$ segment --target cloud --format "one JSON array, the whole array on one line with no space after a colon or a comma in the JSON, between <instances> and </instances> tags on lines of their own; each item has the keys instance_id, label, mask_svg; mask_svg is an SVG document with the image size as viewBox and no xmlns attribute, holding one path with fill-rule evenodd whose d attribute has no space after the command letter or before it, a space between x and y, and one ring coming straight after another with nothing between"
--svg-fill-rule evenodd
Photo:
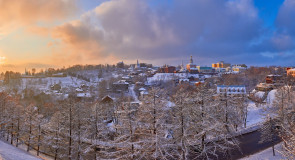
<instances>
[{"instance_id":1,"label":"cloud","mask_svg":"<svg viewBox=\"0 0 295 160\"><path fill-rule=\"evenodd\" d=\"M279 11L276 21L276 25L280 31L281 32L287 33L290 34L295 37L295 23L294 19L295 15L295 1L293 0L285 0Z\"/></svg>"},{"instance_id":2,"label":"cloud","mask_svg":"<svg viewBox=\"0 0 295 160\"><path fill-rule=\"evenodd\" d=\"M21 26L35 25L38 23L54 22L58 20L61 20L69 16L71 16L77 11L76 0L0 0L0 30L6 32L1 32L0 34L6 34L16 29Z\"/></svg>"},{"instance_id":3,"label":"cloud","mask_svg":"<svg viewBox=\"0 0 295 160\"><path fill-rule=\"evenodd\" d=\"M85 14L78 20L61 25L54 30L54 38L62 40L60 45L76 48L72 55L78 55L84 57L95 57L114 56L120 59L125 59L130 60L138 58L148 60L167 60L167 57L174 57L179 58L193 54L201 59L209 59L205 57L214 57L209 60L230 59L233 55L240 54L245 54L251 42L258 38L261 34L262 22L259 18L257 10L254 5L252 0L233 0L229 1L225 0L192 0L180 1L182 0L171 1L172 5L164 5L161 7L151 7L147 0L112 0L103 3L91 11Z\"/></svg>"},{"instance_id":4,"label":"cloud","mask_svg":"<svg viewBox=\"0 0 295 160\"><path fill-rule=\"evenodd\" d=\"M269 63L271 63L277 65L282 65L286 66L290 65L294 65L295 61L294 62L295 56L295 23L293 19L295 15L295 1L291 0L285 0L281 7L280 8L277 17L275 21L275 30L274 30L259 43L253 46L252 51L257 53L262 56L260 59L265 60L265 58L270 59Z\"/></svg>"}]
</instances>

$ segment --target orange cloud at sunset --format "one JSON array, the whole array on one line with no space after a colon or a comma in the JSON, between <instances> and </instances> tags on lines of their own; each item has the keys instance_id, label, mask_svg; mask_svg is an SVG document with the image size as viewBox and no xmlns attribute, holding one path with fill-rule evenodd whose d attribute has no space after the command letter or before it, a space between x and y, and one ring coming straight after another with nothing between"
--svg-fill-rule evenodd
<instances>
[{"instance_id":1,"label":"orange cloud at sunset","mask_svg":"<svg viewBox=\"0 0 295 160\"><path fill-rule=\"evenodd\" d=\"M12 23L16 23L27 24L34 23L40 21L54 21L59 20L65 18L65 17L73 14L77 9L75 0L0 0L0 23L2 27L4 25L2 24Z\"/></svg>"}]
</instances>

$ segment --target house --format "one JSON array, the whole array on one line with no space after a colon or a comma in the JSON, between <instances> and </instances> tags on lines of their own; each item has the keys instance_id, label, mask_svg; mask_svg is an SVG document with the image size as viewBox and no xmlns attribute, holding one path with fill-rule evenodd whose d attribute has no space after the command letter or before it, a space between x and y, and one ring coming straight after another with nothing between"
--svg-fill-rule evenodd
<instances>
[{"instance_id":1,"label":"house","mask_svg":"<svg viewBox=\"0 0 295 160\"><path fill-rule=\"evenodd\" d=\"M77 93L77 98L92 98L91 94L88 92L85 92L81 93Z\"/></svg>"},{"instance_id":2,"label":"house","mask_svg":"<svg viewBox=\"0 0 295 160\"><path fill-rule=\"evenodd\" d=\"M81 84L80 87L82 90L86 90L90 87L85 84Z\"/></svg>"},{"instance_id":3,"label":"house","mask_svg":"<svg viewBox=\"0 0 295 160\"><path fill-rule=\"evenodd\" d=\"M84 92L83 89L79 88L77 88L75 89L76 93L83 93Z\"/></svg>"},{"instance_id":4,"label":"house","mask_svg":"<svg viewBox=\"0 0 295 160\"><path fill-rule=\"evenodd\" d=\"M246 95L246 87L243 85L218 85L217 88L217 94L235 95Z\"/></svg>"},{"instance_id":5,"label":"house","mask_svg":"<svg viewBox=\"0 0 295 160\"><path fill-rule=\"evenodd\" d=\"M283 83L283 77L280 75L268 75L265 80L267 84L270 84Z\"/></svg>"},{"instance_id":6,"label":"house","mask_svg":"<svg viewBox=\"0 0 295 160\"><path fill-rule=\"evenodd\" d=\"M165 65L165 66L159 68L158 71L160 73L175 73L176 69L176 67L172 66Z\"/></svg>"},{"instance_id":7,"label":"house","mask_svg":"<svg viewBox=\"0 0 295 160\"><path fill-rule=\"evenodd\" d=\"M142 98L144 98L149 94L148 91L141 91L140 94L140 98L144 99Z\"/></svg>"},{"instance_id":8,"label":"house","mask_svg":"<svg viewBox=\"0 0 295 160\"><path fill-rule=\"evenodd\" d=\"M241 72L247 70L247 66L244 64L240 64L242 65L233 65L232 67L232 71L237 72Z\"/></svg>"},{"instance_id":9,"label":"house","mask_svg":"<svg viewBox=\"0 0 295 160\"><path fill-rule=\"evenodd\" d=\"M197 66L199 72L202 73L214 73L215 71L215 69L211 67L205 67Z\"/></svg>"},{"instance_id":10,"label":"house","mask_svg":"<svg viewBox=\"0 0 295 160\"><path fill-rule=\"evenodd\" d=\"M146 91L146 89L144 88L140 88L139 91L141 92L142 91Z\"/></svg>"},{"instance_id":11,"label":"house","mask_svg":"<svg viewBox=\"0 0 295 160\"><path fill-rule=\"evenodd\" d=\"M108 95L104 97L103 97L100 102L101 103L105 104L109 104L114 103L115 100L113 100L115 99Z\"/></svg>"},{"instance_id":12,"label":"house","mask_svg":"<svg viewBox=\"0 0 295 160\"><path fill-rule=\"evenodd\" d=\"M287 70L287 76L290 76L295 77L295 68L290 69L292 68L288 69Z\"/></svg>"},{"instance_id":13,"label":"house","mask_svg":"<svg viewBox=\"0 0 295 160\"><path fill-rule=\"evenodd\" d=\"M189 84L190 80L188 79L179 79L179 84Z\"/></svg>"},{"instance_id":14,"label":"house","mask_svg":"<svg viewBox=\"0 0 295 160\"><path fill-rule=\"evenodd\" d=\"M53 84L55 85L51 85L50 88L52 90L56 91L60 91L61 89L61 85L59 84Z\"/></svg>"},{"instance_id":15,"label":"house","mask_svg":"<svg viewBox=\"0 0 295 160\"><path fill-rule=\"evenodd\" d=\"M231 66L231 64L229 63L224 63L224 61L219 61L221 62L215 63L212 64L212 68L226 68Z\"/></svg>"},{"instance_id":16,"label":"house","mask_svg":"<svg viewBox=\"0 0 295 160\"><path fill-rule=\"evenodd\" d=\"M120 81L113 83L112 87L114 92L128 92L129 87L129 83L124 80L120 80Z\"/></svg>"},{"instance_id":17,"label":"house","mask_svg":"<svg viewBox=\"0 0 295 160\"><path fill-rule=\"evenodd\" d=\"M255 90L259 91L263 91L264 92L273 90L274 86L272 84L266 83L262 83L258 84L255 88Z\"/></svg>"},{"instance_id":18,"label":"house","mask_svg":"<svg viewBox=\"0 0 295 160\"><path fill-rule=\"evenodd\" d=\"M118 68L122 68L123 70L124 66L123 60L122 62L118 62L116 66Z\"/></svg>"},{"instance_id":19,"label":"house","mask_svg":"<svg viewBox=\"0 0 295 160\"><path fill-rule=\"evenodd\" d=\"M67 77L67 74L63 73L55 73L54 75L53 73L51 77Z\"/></svg>"}]
</instances>

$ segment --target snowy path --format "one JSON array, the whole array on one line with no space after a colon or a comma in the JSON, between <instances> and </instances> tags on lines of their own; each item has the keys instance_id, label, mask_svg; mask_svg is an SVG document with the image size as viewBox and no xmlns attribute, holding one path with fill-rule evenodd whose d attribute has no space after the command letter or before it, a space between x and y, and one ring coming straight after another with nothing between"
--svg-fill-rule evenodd
<instances>
[{"instance_id":1,"label":"snowy path","mask_svg":"<svg viewBox=\"0 0 295 160\"><path fill-rule=\"evenodd\" d=\"M139 102L138 98L135 93L134 88L135 85L133 83L131 86L130 84L129 91L131 95L134 99L135 102Z\"/></svg>"},{"instance_id":2,"label":"snowy path","mask_svg":"<svg viewBox=\"0 0 295 160\"><path fill-rule=\"evenodd\" d=\"M0 140L0 160L41 160L41 159L34 156L20 149L15 147Z\"/></svg>"}]
</instances>

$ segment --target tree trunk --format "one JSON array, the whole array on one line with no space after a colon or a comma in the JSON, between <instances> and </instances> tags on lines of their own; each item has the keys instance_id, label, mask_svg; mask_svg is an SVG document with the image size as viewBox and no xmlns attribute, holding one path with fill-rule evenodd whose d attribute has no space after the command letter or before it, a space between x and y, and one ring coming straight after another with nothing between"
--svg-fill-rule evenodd
<instances>
[{"instance_id":1,"label":"tree trunk","mask_svg":"<svg viewBox=\"0 0 295 160\"><path fill-rule=\"evenodd\" d=\"M30 144L32 131L32 116L30 116L30 122L29 133L28 144L27 148L27 152L29 152L30 148Z\"/></svg>"},{"instance_id":2,"label":"tree trunk","mask_svg":"<svg viewBox=\"0 0 295 160\"><path fill-rule=\"evenodd\" d=\"M17 123L17 133L16 137L17 135L16 140L16 147L18 147L19 139L19 134L20 128L19 121L20 123L20 118L18 118Z\"/></svg>"},{"instance_id":3,"label":"tree trunk","mask_svg":"<svg viewBox=\"0 0 295 160\"><path fill-rule=\"evenodd\" d=\"M70 113L69 118L69 122L70 120L69 124L70 122L69 127L69 141L68 152L68 156L69 160L71 160L71 154L72 140L72 106L71 105L73 104L70 104L70 111L69 115Z\"/></svg>"},{"instance_id":4,"label":"tree trunk","mask_svg":"<svg viewBox=\"0 0 295 160\"><path fill-rule=\"evenodd\" d=\"M40 148L41 134L41 126L40 122L41 123L39 118L38 122L39 120L38 127L38 138L37 151L37 155L38 157L40 152ZM39 106L37 110L37 115L41 114L39 112Z\"/></svg>"},{"instance_id":5,"label":"tree trunk","mask_svg":"<svg viewBox=\"0 0 295 160\"><path fill-rule=\"evenodd\" d=\"M275 152L274 145L272 145L273 156L275 156Z\"/></svg>"},{"instance_id":6,"label":"tree trunk","mask_svg":"<svg viewBox=\"0 0 295 160\"><path fill-rule=\"evenodd\" d=\"M11 123L11 135L10 144L13 145L13 131L14 125L15 124Z\"/></svg>"}]
</instances>

